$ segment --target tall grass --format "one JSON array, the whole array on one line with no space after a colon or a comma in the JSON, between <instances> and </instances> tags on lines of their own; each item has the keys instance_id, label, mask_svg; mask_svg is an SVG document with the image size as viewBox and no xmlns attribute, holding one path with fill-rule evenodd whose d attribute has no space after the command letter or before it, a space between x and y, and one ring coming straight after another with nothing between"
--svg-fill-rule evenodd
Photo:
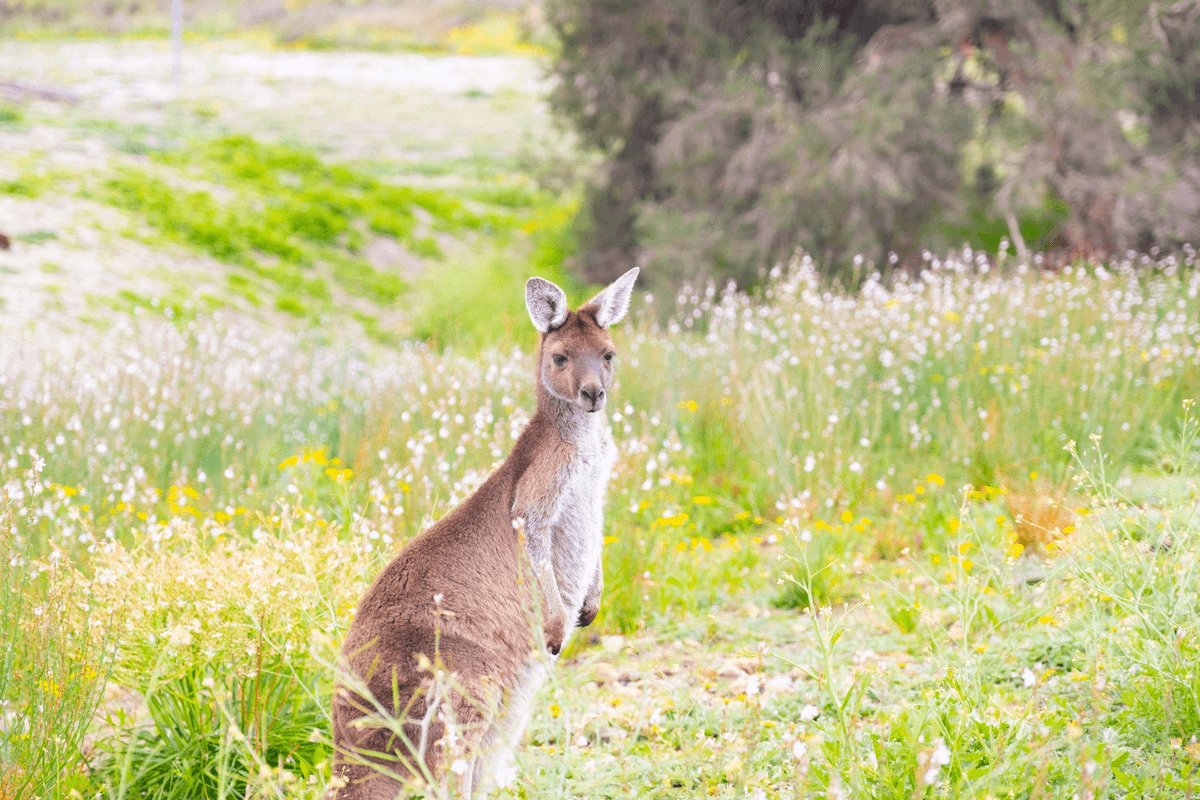
<instances>
[{"instance_id":1,"label":"tall grass","mask_svg":"<svg viewBox=\"0 0 1200 800\"><path fill-rule=\"evenodd\" d=\"M1160 508L1141 508L1114 485L1110 462L1099 441L1079 444L1079 483L1095 501L1095 522L1068 549L1070 572L1092 611L1093 635L1108 643L1109 657L1123 665L1128 677L1123 700L1138 713L1134 729L1146 726L1165 739L1193 740L1200 729L1200 678L1194 669L1200 644L1200 601L1194 587L1200 584L1200 504L1196 503L1199 472L1196 459L1200 452L1200 423L1194 415L1194 400L1184 402L1184 415L1171 447L1186 483L1178 483Z\"/></svg>"},{"instance_id":2,"label":"tall grass","mask_svg":"<svg viewBox=\"0 0 1200 800\"><path fill-rule=\"evenodd\" d=\"M763 304L738 294L690 293L681 297L681 308L661 344L650 344L651 374L676 376L685 362L705 380L676 382L680 402L696 401L706 427L735 430L717 442L753 453L748 472L777 494L834 485L849 504L889 488L894 492L933 470L980 485L1020 481L1033 470L1060 478L1069 464L1062 444L1105 432L1120 467L1136 463L1149 435L1175 416L1179 398L1196 390L1197 274L1166 263L1150 274L1131 262L1051 273L978 276L969 250L957 260L930 259L926 270L912 280L901 276L892 287L869 281L859 296L826 291L804 265L769 288ZM704 336L675 335L682 321L683 332L704 328Z\"/></svg>"},{"instance_id":3,"label":"tall grass","mask_svg":"<svg viewBox=\"0 0 1200 800\"><path fill-rule=\"evenodd\" d=\"M20 514L15 499L0 490L0 641L4 641L0 656L0 797L16 800L69 797L71 791L85 788L89 782L84 772L86 758L84 740L97 707L108 670L107 609L91 610L85 600L84 584L67 565L31 561L27 550L16 543L14 515Z\"/></svg>"},{"instance_id":4,"label":"tall grass","mask_svg":"<svg viewBox=\"0 0 1200 800\"><path fill-rule=\"evenodd\" d=\"M872 587L883 602L877 604L909 643L912 662L925 664L924 679L913 685L904 678L861 667L838 642L848 639L848 620L864 621L857 607L812 605L807 615L813 642L811 660L800 665L818 689L815 732L799 750L797 789L873 798L1023 796L1189 796L1196 783L1197 688L1194 673L1195 591L1195 541L1200 525L1195 504L1199 471L1191 470L1175 489L1177 495L1154 511L1132 505L1113 484L1112 460L1097 435L1074 475L1089 506L1079 509L1080 530L1057 543L1064 555L1046 562L1046 572L1026 583L1012 528L987 519L998 506L976 492L963 493L955 545L941 555L900 560L892 579ZM812 557L812 539L789 525L797 549L785 578L805 597L818 597L824 566ZM1185 402L1176 445L1190 464L1197 451L1197 424ZM885 594L904 595L911 591L903 618ZM888 703L897 692L906 698L899 706ZM872 695L881 703L868 709Z\"/></svg>"},{"instance_id":5,"label":"tall grass","mask_svg":"<svg viewBox=\"0 0 1200 800\"><path fill-rule=\"evenodd\" d=\"M120 609L123 647L112 678L119 686L136 687L144 700L135 716L115 720L112 735L100 741L95 777L111 797L169 798L275 796L285 787L317 797L322 788L329 754L327 700L332 689L332 663L353 602L371 564L369 552L339 538L333 526L309 524L303 512L284 510L259 519L258 536L242 536L228 529L195 530L184 524L157 533L156 546L112 547L95 559L92 598L100 607Z\"/></svg>"},{"instance_id":6,"label":"tall grass","mask_svg":"<svg viewBox=\"0 0 1200 800\"><path fill-rule=\"evenodd\" d=\"M709 680L658 710L624 720L637 734L624 755L654 761L664 725L681 753L737 725L746 757L670 777L682 786L729 793L752 769L756 786L885 797L1003 795L1006 784L1049 795L1096 788L1087 768L1140 786L1169 771L1199 718L1190 669L1191 493L1169 500L1170 520L1108 502L1101 487L1071 483L1069 443L1100 436L1107 458L1103 487L1169 467L1176 482L1195 466L1194 428L1180 402L1200 387L1200 278L1191 263L1079 265L1053 274L1002 270L969 253L929 262L925 273L848 295L824 289L803 259L776 276L761 298L713 289L683 292L666 316L653 312L670 298L645 298L615 336L621 365L608 414L621 452L610 486L600 633L652 638L658 630L715 646L724 635L714 611L742 602L783 605L803 625L787 629L824 655L822 669L774 644L814 688L779 706L765 706L757 683L714 711ZM447 350L270 330L243 319L158 320L146 312L70 352L45 352L30 342L0 351L0 480L12 512L4 632L28 636L43 576L10 571L41 557L74 575L73 633L87 628L81 605L114 617L111 683L136 699L136 710L111 716L86 774L79 754L29 770L110 797L316 796L328 765L326 702L335 650L363 587L398 547L470 493L505 455L534 407L530 351L536 338L513 311L513 335L524 347ZM581 730L534 720L534 740L562 744L547 775L580 769L571 747L615 748L613 734L593 709ZM924 663L923 672L861 681L852 693L832 677L863 650L891 648ZM86 728L100 677L79 683L55 736ZM41 657L79 660L76 635L45 629ZM505 285L519 309L522 284L497 265L493 292ZM1117 741L1073 734L1082 720L1112 728ZM779 555L801 559L787 571L802 580L778 589ZM31 702L39 683L4 689L6 702ZM854 600L841 624L820 608ZM1046 671L1089 676L1092 695L1073 679L1056 681ZM621 780L600 764L587 785ZM572 654L586 660L593 644L581 635ZM483 318L486 291L467 306ZM634 783L654 786L648 765ZM1113 624L1128 637L1107 644Z\"/></svg>"},{"instance_id":7,"label":"tall grass","mask_svg":"<svg viewBox=\"0 0 1200 800\"><path fill-rule=\"evenodd\" d=\"M623 450L609 510L616 531L663 532L672 545L790 517L817 520L882 555L925 541L899 539L894 525L863 525L862 518L907 507L933 530L954 513L935 498L966 482L1020 495L1062 486L1069 462L1064 443L1102 433L1118 469L1145 464L1157 437L1176 428L1179 399L1197 390L1200 276L1168 261L1149 269L1123 263L1038 274L978 275L973 263L950 259L890 288L871 282L859 296L825 292L804 262L776 280L760 303L737 293L685 292L665 327L646 314L617 334L622 362L610 417ZM23 479L35 458L46 461L45 479L30 484L39 504L17 520L22 533L37 547L82 552L183 516L253 530L253 512L278 499L300 499L324 519L366 525L389 542L403 540L466 494L505 453L533 403L528 350L486 350L477 357L434 354L419 344L384 350L347 341L328 348L320 337L196 320L176 326L147 321L112 328L103 347L43 359L32 346L7 350L0 392L0 421L9 451L0 478ZM484 318L481 296L464 291L470 315ZM516 339L525 328L515 309L510 320ZM508 292L520 304L520 283Z\"/></svg>"}]
</instances>

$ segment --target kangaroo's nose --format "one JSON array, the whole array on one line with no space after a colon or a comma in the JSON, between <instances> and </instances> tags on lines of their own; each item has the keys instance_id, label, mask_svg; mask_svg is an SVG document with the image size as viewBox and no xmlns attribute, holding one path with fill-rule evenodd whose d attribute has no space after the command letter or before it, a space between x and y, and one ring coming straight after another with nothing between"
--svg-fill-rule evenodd
<instances>
[{"instance_id":1,"label":"kangaroo's nose","mask_svg":"<svg viewBox=\"0 0 1200 800\"><path fill-rule=\"evenodd\" d=\"M599 405L605 396L604 388L597 384L586 384L580 390L581 397L593 410L597 410Z\"/></svg>"}]
</instances>

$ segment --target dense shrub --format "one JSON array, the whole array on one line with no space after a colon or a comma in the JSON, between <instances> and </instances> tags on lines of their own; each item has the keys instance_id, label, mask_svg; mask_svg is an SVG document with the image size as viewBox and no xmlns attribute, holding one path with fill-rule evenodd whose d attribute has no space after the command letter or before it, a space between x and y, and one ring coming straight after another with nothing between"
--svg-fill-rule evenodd
<instances>
[{"instance_id":1,"label":"dense shrub","mask_svg":"<svg viewBox=\"0 0 1200 800\"><path fill-rule=\"evenodd\" d=\"M639 261L652 279L670 284L704 275L752 283L764 268L803 246L830 271L848 271L859 253L869 262L918 262L921 249L969 243L995 251L1006 238L1017 251L1046 247L1073 254L1175 246L1200 234L1200 83L1200 3L1190 0L1174 4L1008 0L895 0L754 2L661 0L635 3L558 0L550 17L561 39L553 105L578 130L585 144L608 156L583 212L586 245L578 264L585 278L603 282Z\"/></svg>"}]
</instances>

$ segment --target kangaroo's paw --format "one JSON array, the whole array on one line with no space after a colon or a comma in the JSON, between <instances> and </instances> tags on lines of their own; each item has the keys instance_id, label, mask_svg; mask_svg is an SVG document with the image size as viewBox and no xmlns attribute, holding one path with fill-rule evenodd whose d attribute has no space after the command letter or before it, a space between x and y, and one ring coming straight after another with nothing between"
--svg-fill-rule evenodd
<instances>
[{"instance_id":1,"label":"kangaroo's paw","mask_svg":"<svg viewBox=\"0 0 1200 800\"><path fill-rule=\"evenodd\" d=\"M550 653L557 656L561 650L567 634L567 623L565 614L561 613L547 621L544 627L545 641L546 646Z\"/></svg>"},{"instance_id":2,"label":"kangaroo's paw","mask_svg":"<svg viewBox=\"0 0 1200 800\"><path fill-rule=\"evenodd\" d=\"M599 601L593 603L585 601L580 610L577 622L578 627L587 627L594 621L600 609Z\"/></svg>"}]
</instances>

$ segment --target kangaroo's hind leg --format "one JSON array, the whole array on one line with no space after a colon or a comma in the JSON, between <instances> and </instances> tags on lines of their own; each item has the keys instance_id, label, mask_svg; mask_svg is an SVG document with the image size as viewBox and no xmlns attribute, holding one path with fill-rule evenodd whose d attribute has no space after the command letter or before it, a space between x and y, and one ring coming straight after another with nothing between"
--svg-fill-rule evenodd
<instances>
[{"instance_id":1,"label":"kangaroo's hind leg","mask_svg":"<svg viewBox=\"0 0 1200 800\"><path fill-rule=\"evenodd\" d=\"M518 746L531 717L533 700L548 676L548 657L544 654L532 654L521 666L515 679L505 695L499 712L483 737L479 753L475 759L472 782L474 799L485 797L492 789L507 787L515 779L515 751Z\"/></svg>"}]
</instances>

